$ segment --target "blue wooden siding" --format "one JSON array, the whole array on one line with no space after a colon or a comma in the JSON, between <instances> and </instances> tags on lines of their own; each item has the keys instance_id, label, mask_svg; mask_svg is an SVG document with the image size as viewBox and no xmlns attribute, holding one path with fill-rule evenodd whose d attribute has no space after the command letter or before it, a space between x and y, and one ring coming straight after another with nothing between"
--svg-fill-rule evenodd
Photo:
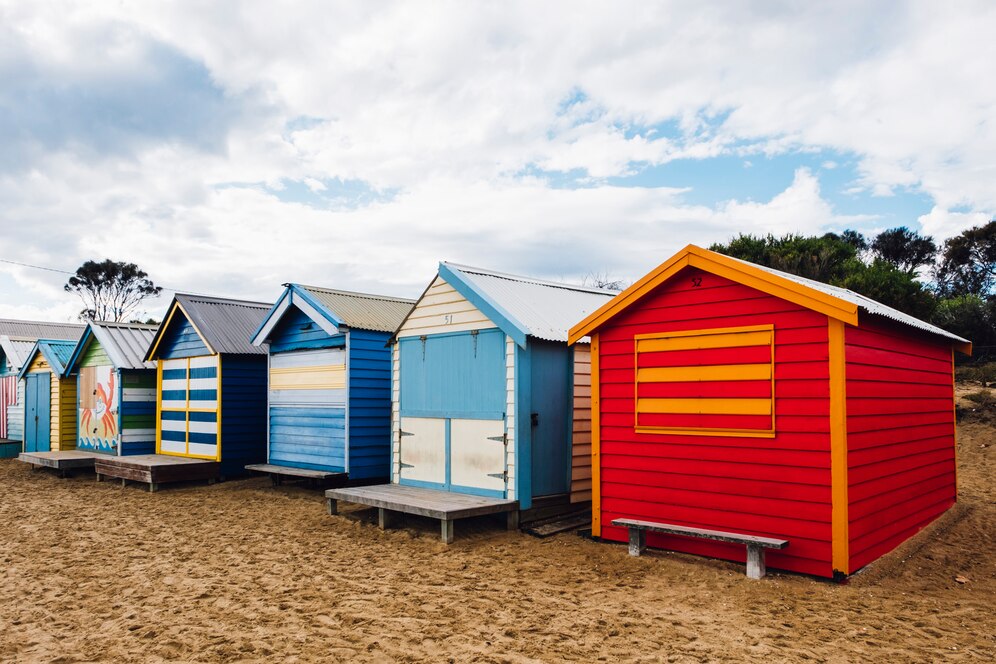
<instances>
[{"instance_id":1,"label":"blue wooden siding","mask_svg":"<svg viewBox=\"0 0 996 664\"><path fill-rule=\"evenodd\" d=\"M25 402L24 451L29 452L46 452L51 450L51 410L51 373L28 373L25 378Z\"/></svg>"},{"instance_id":2,"label":"blue wooden siding","mask_svg":"<svg viewBox=\"0 0 996 664\"><path fill-rule=\"evenodd\" d=\"M278 465L336 472L344 472L346 463L345 440L345 407L302 407L272 406L270 410L270 439L269 462Z\"/></svg>"},{"instance_id":3,"label":"blue wooden siding","mask_svg":"<svg viewBox=\"0 0 996 664\"><path fill-rule=\"evenodd\" d=\"M157 356L161 358L182 358L208 355L212 354L194 328L183 314L181 310L177 307L168 328L164 333L157 350Z\"/></svg>"},{"instance_id":4,"label":"blue wooden siding","mask_svg":"<svg viewBox=\"0 0 996 664\"><path fill-rule=\"evenodd\" d=\"M572 369L569 348L564 344L530 338L528 344L530 356L530 369L531 467L532 493L535 497L568 493L571 467L571 455L569 430L573 398L570 387Z\"/></svg>"},{"instance_id":5,"label":"blue wooden siding","mask_svg":"<svg viewBox=\"0 0 996 664\"><path fill-rule=\"evenodd\" d=\"M348 362L349 454L349 475L351 479L388 478L390 473L391 435L391 348L386 345L391 335L387 333L354 329L349 332Z\"/></svg>"},{"instance_id":6,"label":"blue wooden siding","mask_svg":"<svg viewBox=\"0 0 996 664\"><path fill-rule=\"evenodd\" d=\"M151 454L155 453L156 405L155 384L156 386L155 370L141 369L143 370L120 370L119 375L119 426L121 433L121 455ZM139 390L151 390L150 396L134 396L130 393Z\"/></svg>"},{"instance_id":7,"label":"blue wooden siding","mask_svg":"<svg viewBox=\"0 0 996 664\"><path fill-rule=\"evenodd\" d=\"M266 413L267 363L265 355L224 355L221 359L221 418L221 474L230 476L245 473L245 464L264 463L266 456Z\"/></svg>"},{"instance_id":8,"label":"blue wooden siding","mask_svg":"<svg viewBox=\"0 0 996 664\"><path fill-rule=\"evenodd\" d=\"M329 335L300 310L292 306L285 313L270 335L270 353L277 353L295 350L342 347L345 342L345 334Z\"/></svg>"},{"instance_id":9,"label":"blue wooden siding","mask_svg":"<svg viewBox=\"0 0 996 664\"><path fill-rule=\"evenodd\" d=\"M404 338L399 341L401 366L400 408L402 416L477 419L503 419L506 407L505 334L496 329L478 331Z\"/></svg>"}]
</instances>

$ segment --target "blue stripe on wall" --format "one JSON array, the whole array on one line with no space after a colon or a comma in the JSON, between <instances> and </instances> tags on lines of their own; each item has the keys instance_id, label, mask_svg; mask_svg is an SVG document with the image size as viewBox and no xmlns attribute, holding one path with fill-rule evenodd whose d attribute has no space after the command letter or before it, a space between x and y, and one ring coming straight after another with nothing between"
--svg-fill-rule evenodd
<instances>
[{"instance_id":1,"label":"blue stripe on wall","mask_svg":"<svg viewBox=\"0 0 996 664\"><path fill-rule=\"evenodd\" d=\"M190 379L203 378L213 378L217 377L217 367L194 367L190 369Z\"/></svg>"},{"instance_id":2,"label":"blue stripe on wall","mask_svg":"<svg viewBox=\"0 0 996 664\"><path fill-rule=\"evenodd\" d=\"M270 463L295 467L342 472L345 466L345 408L327 408L276 406L270 408L270 446L269 455Z\"/></svg>"},{"instance_id":3,"label":"blue stripe on wall","mask_svg":"<svg viewBox=\"0 0 996 664\"><path fill-rule=\"evenodd\" d=\"M160 432L163 440L183 442L186 442L186 432L182 431L174 431L164 430Z\"/></svg>"},{"instance_id":4,"label":"blue stripe on wall","mask_svg":"<svg viewBox=\"0 0 996 664\"><path fill-rule=\"evenodd\" d=\"M190 432L189 435L189 442L194 443L207 444L212 445L216 444L217 435L212 433Z\"/></svg>"},{"instance_id":5,"label":"blue stripe on wall","mask_svg":"<svg viewBox=\"0 0 996 664\"><path fill-rule=\"evenodd\" d=\"M217 400L217 390L211 389L197 389L193 390L190 390L190 402L199 401L213 401ZM193 403L190 407L195 407ZM163 394L166 394L165 390Z\"/></svg>"},{"instance_id":6,"label":"blue stripe on wall","mask_svg":"<svg viewBox=\"0 0 996 664\"><path fill-rule=\"evenodd\" d=\"M161 392L163 401L186 401L187 397L187 390L164 390Z\"/></svg>"},{"instance_id":7,"label":"blue stripe on wall","mask_svg":"<svg viewBox=\"0 0 996 664\"><path fill-rule=\"evenodd\" d=\"M217 414L214 412L190 412L190 421L195 422L217 422Z\"/></svg>"},{"instance_id":8,"label":"blue stripe on wall","mask_svg":"<svg viewBox=\"0 0 996 664\"><path fill-rule=\"evenodd\" d=\"M163 380L185 380L187 373L186 369L163 369L162 374Z\"/></svg>"},{"instance_id":9,"label":"blue stripe on wall","mask_svg":"<svg viewBox=\"0 0 996 664\"><path fill-rule=\"evenodd\" d=\"M180 421L186 421L186 411L173 411L163 410L161 413L161 420Z\"/></svg>"}]
</instances>

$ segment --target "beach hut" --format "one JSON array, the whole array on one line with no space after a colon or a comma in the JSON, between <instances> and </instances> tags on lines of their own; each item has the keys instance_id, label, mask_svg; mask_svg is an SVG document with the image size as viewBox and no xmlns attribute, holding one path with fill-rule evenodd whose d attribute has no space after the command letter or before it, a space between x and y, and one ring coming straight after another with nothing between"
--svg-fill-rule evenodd
<instances>
[{"instance_id":1,"label":"beach hut","mask_svg":"<svg viewBox=\"0 0 996 664\"><path fill-rule=\"evenodd\" d=\"M155 453L156 371L155 363L143 361L157 326L107 322L91 322L86 328L67 365L64 378L75 378L77 382L77 450L117 456L140 454Z\"/></svg>"},{"instance_id":2,"label":"beach hut","mask_svg":"<svg viewBox=\"0 0 996 664\"><path fill-rule=\"evenodd\" d=\"M17 378L27 355L39 338L77 340L85 326L79 324L55 323L9 319L0 319L0 458L16 457L22 450L24 415L24 383Z\"/></svg>"},{"instance_id":3,"label":"beach hut","mask_svg":"<svg viewBox=\"0 0 996 664\"><path fill-rule=\"evenodd\" d=\"M57 452L76 449L76 381L61 378L76 345L76 341L40 339L33 346L27 355L18 377L25 382L25 404L23 453Z\"/></svg>"},{"instance_id":4,"label":"beach hut","mask_svg":"<svg viewBox=\"0 0 996 664\"><path fill-rule=\"evenodd\" d=\"M851 574L903 542L948 509L956 500L953 352L971 353L970 342L855 293L689 246L570 329L571 342L591 337L595 423L593 427L593 535L609 540L630 542L631 552L638 555L644 545L747 562L749 574L764 575L764 549L771 547L768 563L781 569L828 577Z\"/></svg>"},{"instance_id":5,"label":"beach hut","mask_svg":"<svg viewBox=\"0 0 996 664\"><path fill-rule=\"evenodd\" d=\"M315 481L364 482L389 480L391 399L391 352L388 341L415 301L300 285L288 284L253 339L253 344L268 349L268 439L266 464L251 464L247 469L270 474L276 484L285 476L308 478Z\"/></svg>"},{"instance_id":6,"label":"beach hut","mask_svg":"<svg viewBox=\"0 0 996 664\"><path fill-rule=\"evenodd\" d=\"M99 456L94 467L99 479L114 478L145 482L153 492L160 483L234 476L244 473L245 465L265 460L266 420L266 351L250 342L271 307L270 304L177 293L169 306L166 317L155 333L142 361L155 364L157 373L156 432L156 453L114 457Z\"/></svg>"},{"instance_id":7,"label":"beach hut","mask_svg":"<svg viewBox=\"0 0 996 664\"><path fill-rule=\"evenodd\" d=\"M393 426L392 483L386 486L328 490L332 512L338 499L377 506L384 518L393 511L427 515L441 520L443 541L453 541L453 520L488 513L508 513L510 527L518 522L520 510L524 521L552 511L565 511L587 499L590 488L590 452L587 420L589 373L587 352L567 347L568 327L615 296L612 292L522 277L443 262L439 271L394 335L392 410Z\"/></svg>"}]
</instances>

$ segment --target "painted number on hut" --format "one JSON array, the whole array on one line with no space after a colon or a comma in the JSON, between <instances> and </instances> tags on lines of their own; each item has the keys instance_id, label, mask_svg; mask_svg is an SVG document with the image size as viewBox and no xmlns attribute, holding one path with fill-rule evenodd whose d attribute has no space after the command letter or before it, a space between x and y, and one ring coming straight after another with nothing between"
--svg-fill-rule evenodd
<instances>
[{"instance_id":1,"label":"painted number on hut","mask_svg":"<svg viewBox=\"0 0 996 664\"><path fill-rule=\"evenodd\" d=\"M769 437L774 435L774 380L773 325L638 335L635 339L636 392L635 397L635 427L639 432L693 435L717 435Z\"/></svg>"}]
</instances>

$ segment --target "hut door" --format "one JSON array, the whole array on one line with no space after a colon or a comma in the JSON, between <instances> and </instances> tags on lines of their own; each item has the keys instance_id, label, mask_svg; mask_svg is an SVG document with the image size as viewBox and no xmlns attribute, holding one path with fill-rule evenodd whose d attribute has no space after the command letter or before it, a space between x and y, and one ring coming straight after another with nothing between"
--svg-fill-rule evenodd
<instances>
[{"instance_id":1,"label":"hut door","mask_svg":"<svg viewBox=\"0 0 996 664\"><path fill-rule=\"evenodd\" d=\"M33 373L26 376L25 393L25 452L42 452L51 450L50 435L51 425L50 421L51 375L47 373Z\"/></svg>"},{"instance_id":2,"label":"hut door","mask_svg":"<svg viewBox=\"0 0 996 664\"><path fill-rule=\"evenodd\" d=\"M79 426L78 445L80 449L109 453L116 452L118 445L117 414L118 410L117 395L117 387L115 383L115 373L111 366L90 366L80 368L79 383Z\"/></svg>"},{"instance_id":3,"label":"hut door","mask_svg":"<svg viewBox=\"0 0 996 664\"><path fill-rule=\"evenodd\" d=\"M403 417L401 421L400 470L400 479L414 483L428 483L442 487L446 479L445 431L446 427L446 420L433 418Z\"/></svg>"},{"instance_id":4,"label":"hut door","mask_svg":"<svg viewBox=\"0 0 996 664\"><path fill-rule=\"evenodd\" d=\"M450 483L454 490L482 490L503 496L506 489L506 444L504 420L484 420L452 419L450 423Z\"/></svg>"}]
</instances>

